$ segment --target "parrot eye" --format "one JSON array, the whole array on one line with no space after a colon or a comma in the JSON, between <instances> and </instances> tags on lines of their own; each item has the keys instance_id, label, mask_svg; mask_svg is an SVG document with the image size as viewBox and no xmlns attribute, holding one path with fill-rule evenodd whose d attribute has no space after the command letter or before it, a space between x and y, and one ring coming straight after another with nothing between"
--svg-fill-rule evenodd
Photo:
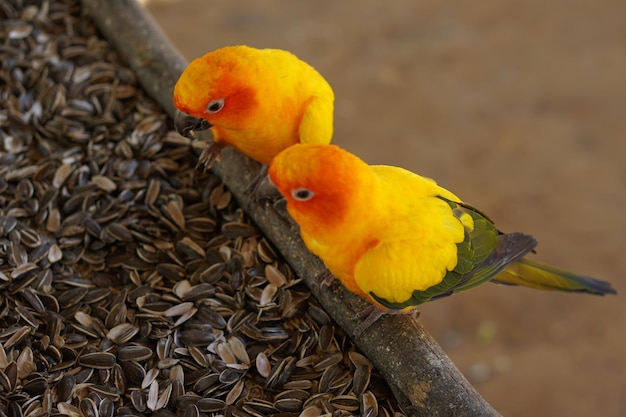
<instances>
[{"instance_id":1,"label":"parrot eye","mask_svg":"<svg viewBox=\"0 0 626 417\"><path fill-rule=\"evenodd\" d=\"M206 112L210 114L213 114L218 112L223 108L224 104L224 99L222 98L223 99L213 100L207 105Z\"/></svg>"},{"instance_id":2,"label":"parrot eye","mask_svg":"<svg viewBox=\"0 0 626 417\"><path fill-rule=\"evenodd\" d=\"M291 193L292 197L296 200L304 202L309 200L315 196L314 192L308 189L304 188L300 188L293 190Z\"/></svg>"}]
</instances>

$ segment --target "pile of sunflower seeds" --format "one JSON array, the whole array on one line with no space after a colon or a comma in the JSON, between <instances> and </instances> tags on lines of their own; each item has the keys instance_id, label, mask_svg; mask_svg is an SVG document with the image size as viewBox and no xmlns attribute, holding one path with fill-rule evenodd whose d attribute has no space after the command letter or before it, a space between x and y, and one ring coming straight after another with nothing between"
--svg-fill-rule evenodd
<instances>
[{"instance_id":1,"label":"pile of sunflower seeds","mask_svg":"<svg viewBox=\"0 0 626 417\"><path fill-rule=\"evenodd\" d=\"M73 417L154 416L309 416L328 415L401 416L392 395L372 365L332 321L236 204L218 178L196 170L191 142L171 131L166 115L138 88L134 73L122 65L108 43L100 38L91 22L82 15L79 2L70 0L0 1L0 415L10 417L64 415Z\"/></svg>"}]
</instances>

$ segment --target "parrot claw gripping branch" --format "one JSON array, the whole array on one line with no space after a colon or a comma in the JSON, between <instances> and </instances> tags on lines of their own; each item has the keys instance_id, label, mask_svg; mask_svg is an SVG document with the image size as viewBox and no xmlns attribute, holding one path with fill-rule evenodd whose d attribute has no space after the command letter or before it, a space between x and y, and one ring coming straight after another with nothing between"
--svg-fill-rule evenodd
<instances>
[{"instance_id":1,"label":"parrot claw gripping branch","mask_svg":"<svg viewBox=\"0 0 626 417\"><path fill-rule=\"evenodd\" d=\"M195 132L203 131L211 128L213 126L204 119L191 116L177 110L174 122L176 130L181 136L189 138L195 138ZM205 147L199 158L197 168L201 166L205 169L210 169L214 162L219 160L220 155L223 145L214 141Z\"/></svg>"}]
</instances>

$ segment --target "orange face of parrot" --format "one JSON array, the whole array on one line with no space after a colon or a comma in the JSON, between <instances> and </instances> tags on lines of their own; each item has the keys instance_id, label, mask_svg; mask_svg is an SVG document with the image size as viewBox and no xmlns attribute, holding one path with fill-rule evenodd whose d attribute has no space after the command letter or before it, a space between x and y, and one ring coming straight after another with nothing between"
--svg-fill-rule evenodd
<instances>
[{"instance_id":1,"label":"orange face of parrot","mask_svg":"<svg viewBox=\"0 0 626 417\"><path fill-rule=\"evenodd\" d=\"M182 74L174 88L173 97L174 103L179 112L176 119L178 132L187 134L191 130L199 130L213 126L222 126L228 128L235 128L246 124L241 122L254 113L257 103L255 92L246 82L248 69L243 60L230 49L219 49L193 61Z\"/></svg>"},{"instance_id":2,"label":"orange face of parrot","mask_svg":"<svg viewBox=\"0 0 626 417\"><path fill-rule=\"evenodd\" d=\"M316 145L298 145L288 148L275 157L270 166L268 173L272 181L287 201L288 211L299 224L303 222L314 224L316 228L326 228L331 230L346 220L350 210L355 207L354 201L365 187L363 175L354 175L359 172L363 162L333 145L321 147ZM317 152L323 152L325 157L321 158L316 157ZM295 160L299 162L295 165L291 162Z\"/></svg>"}]
</instances>

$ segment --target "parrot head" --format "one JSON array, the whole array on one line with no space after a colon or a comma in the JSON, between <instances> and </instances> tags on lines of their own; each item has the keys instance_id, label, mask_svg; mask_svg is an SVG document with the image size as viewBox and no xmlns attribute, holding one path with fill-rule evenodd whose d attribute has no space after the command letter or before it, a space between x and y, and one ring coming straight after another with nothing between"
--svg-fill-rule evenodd
<instances>
[{"instance_id":1,"label":"parrot head","mask_svg":"<svg viewBox=\"0 0 626 417\"><path fill-rule=\"evenodd\" d=\"M245 118L253 115L257 104L254 86L255 79L249 55L251 48L242 46L220 48L192 61L181 75L174 88L173 95L174 104L178 111L175 120L175 126L180 135L189 137L192 130L203 130L216 126L232 129L238 129L245 125Z\"/></svg>"},{"instance_id":2,"label":"parrot head","mask_svg":"<svg viewBox=\"0 0 626 417\"><path fill-rule=\"evenodd\" d=\"M302 226L307 224L314 228L326 226L330 228L337 226L354 213L354 208L360 206L359 201L364 195L370 184L369 168L362 160L334 145L296 144L279 153L271 162L268 173L271 180L287 201L287 209L296 222Z\"/></svg>"}]
</instances>

